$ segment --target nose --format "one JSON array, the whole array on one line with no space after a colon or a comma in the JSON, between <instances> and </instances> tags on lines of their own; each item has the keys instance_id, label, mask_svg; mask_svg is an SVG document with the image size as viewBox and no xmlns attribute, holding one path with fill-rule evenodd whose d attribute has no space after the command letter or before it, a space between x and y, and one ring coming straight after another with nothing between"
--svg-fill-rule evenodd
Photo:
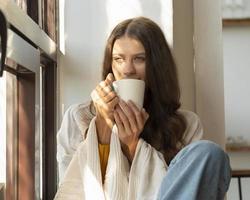
<instances>
[{"instance_id":1,"label":"nose","mask_svg":"<svg viewBox=\"0 0 250 200\"><path fill-rule=\"evenodd\" d=\"M124 63L123 70L123 74L127 77L131 76L132 75L136 74L136 70L132 62L131 61L127 61L125 62Z\"/></svg>"}]
</instances>

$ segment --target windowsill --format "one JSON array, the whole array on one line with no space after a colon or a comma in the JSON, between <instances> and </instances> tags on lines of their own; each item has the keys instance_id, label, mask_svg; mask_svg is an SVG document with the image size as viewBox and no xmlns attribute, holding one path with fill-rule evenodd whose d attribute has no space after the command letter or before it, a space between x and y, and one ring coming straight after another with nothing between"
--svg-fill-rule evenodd
<instances>
[{"instance_id":1,"label":"windowsill","mask_svg":"<svg viewBox=\"0 0 250 200\"><path fill-rule=\"evenodd\" d=\"M232 170L232 177L250 177L250 170Z\"/></svg>"},{"instance_id":2,"label":"windowsill","mask_svg":"<svg viewBox=\"0 0 250 200\"><path fill-rule=\"evenodd\" d=\"M250 156L249 158L250 147L248 143L246 144L227 144L226 147L226 152L228 153L230 160L230 164L233 171L249 171L250 169Z\"/></svg>"},{"instance_id":3,"label":"windowsill","mask_svg":"<svg viewBox=\"0 0 250 200\"><path fill-rule=\"evenodd\" d=\"M238 144L240 145L234 144L226 144L226 151L229 152L250 152L250 145L246 144L247 145L242 145Z\"/></svg>"},{"instance_id":4,"label":"windowsill","mask_svg":"<svg viewBox=\"0 0 250 200\"><path fill-rule=\"evenodd\" d=\"M241 18L237 19L223 19L222 24L223 22L223 27L238 26L250 26L250 18Z\"/></svg>"}]
</instances>

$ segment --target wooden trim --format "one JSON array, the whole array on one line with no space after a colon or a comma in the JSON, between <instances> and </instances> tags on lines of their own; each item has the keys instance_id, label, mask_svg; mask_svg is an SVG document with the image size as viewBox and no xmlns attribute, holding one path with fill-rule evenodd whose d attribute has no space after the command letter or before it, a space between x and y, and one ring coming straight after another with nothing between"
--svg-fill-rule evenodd
<instances>
[{"instance_id":1,"label":"wooden trim","mask_svg":"<svg viewBox=\"0 0 250 200\"><path fill-rule=\"evenodd\" d=\"M6 200L17 200L21 199L32 200L35 198L35 181L34 177L35 169L35 73L27 70L17 64L13 61L7 58L6 62L8 67L5 69L10 69L7 78L8 83L7 94L7 134L7 139L6 162L7 166L6 173Z\"/></svg>"},{"instance_id":2,"label":"wooden trim","mask_svg":"<svg viewBox=\"0 0 250 200\"><path fill-rule=\"evenodd\" d=\"M250 18L243 18L239 19L223 19L223 27L238 26L250 26Z\"/></svg>"},{"instance_id":3,"label":"wooden trim","mask_svg":"<svg viewBox=\"0 0 250 200\"><path fill-rule=\"evenodd\" d=\"M248 145L242 146L244 145L237 145L239 146L235 145L228 145L227 143L226 147L226 151L229 152L250 152L250 146Z\"/></svg>"},{"instance_id":4,"label":"wooden trim","mask_svg":"<svg viewBox=\"0 0 250 200\"><path fill-rule=\"evenodd\" d=\"M30 73L25 73L17 75L18 83L18 143L18 175L17 173L18 181L18 199L32 200L35 199L35 138L35 73L29 72Z\"/></svg>"},{"instance_id":5,"label":"wooden trim","mask_svg":"<svg viewBox=\"0 0 250 200\"><path fill-rule=\"evenodd\" d=\"M250 170L232 170L232 177L250 177Z\"/></svg>"},{"instance_id":6,"label":"wooden trim","mask_svg":"<svg viewBox=\"0 0 250 200\"><path fill-rule=\"evenodd\" d=\"M17 198L17 144L17 137L16 137L18 133L17 126L17 114L18 110L17 105L18 107L17 100L17 81L16 76L10 73L6 73L6 78L7 84L6 93L7 97L6 102L7 100L6 107L7 112L6 123L6 132L8 133L6 136L6 145L7 143L6 150L6 200L16 200Z\"/></svg>"}]
</instances>

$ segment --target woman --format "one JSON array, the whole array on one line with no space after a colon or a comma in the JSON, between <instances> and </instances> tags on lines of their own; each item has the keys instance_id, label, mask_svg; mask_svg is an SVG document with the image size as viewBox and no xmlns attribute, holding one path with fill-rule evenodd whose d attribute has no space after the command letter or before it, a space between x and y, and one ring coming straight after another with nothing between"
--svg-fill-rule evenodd
<instances>
[{"instance_id":1,"label":"woman","mask_svg":"<svg viewBox=\"0 0 250 200\"><path fill-rule=\"evenodd\" d=\"M58 158L61 183L55 199L127 199L131 200L138 199L183 199L187 200L196 199L223 199L230 181L230 168L227 155L214 143L206 141L199 141L202 137L202 127L198 118L193 112L180 110L180 92L175 64L163 33L156 23L146 18L140 17L123 21L114 28L108 40L105 52L103 66L103 80L95 89L92 94L92 102L71 107L65 114L58 136ZM143 109L139 110L132 101L125 102L119 98L112 88L112 81L127 78L144 80L146 85Z\"/></svg>"}]
</instances>

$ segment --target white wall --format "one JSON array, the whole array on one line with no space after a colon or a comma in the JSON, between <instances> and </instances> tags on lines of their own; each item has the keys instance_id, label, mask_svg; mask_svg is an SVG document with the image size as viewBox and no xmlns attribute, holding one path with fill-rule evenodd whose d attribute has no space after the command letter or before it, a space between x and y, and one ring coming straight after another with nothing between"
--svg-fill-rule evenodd
<instances>
[{"instance_id":1,"label":"white wall","mask_svg":"<svg viewBox=\"0 0 250 200\"><path fill-rule=\"evenodd\" d=\"M196 111L195 98L195 84L194 61L194 46L193 42L194 34L193 9L193 0L173 0L173 11L174 9L173 16L174 20L173 21L174 26L173 27L173 51L178 69L179 80L181 88L181 99L182 107L189 110Z\"/></svg>"},{"instance_id":2,"label":"white wall","mask_svg":"<svg viewBox=\"0 0 250 200\"><path fill-rule=\"evenodd\" d=\"M250 50L250 26L246 27L235 26L233 27L223 27L224 64L225 100L226 131L226 135L235 137L242 136L250 141L250 125L249 121L250 117L250 77L249 79L250 71L250 58L249 54Z\"/></svg>"}]
</instances>

